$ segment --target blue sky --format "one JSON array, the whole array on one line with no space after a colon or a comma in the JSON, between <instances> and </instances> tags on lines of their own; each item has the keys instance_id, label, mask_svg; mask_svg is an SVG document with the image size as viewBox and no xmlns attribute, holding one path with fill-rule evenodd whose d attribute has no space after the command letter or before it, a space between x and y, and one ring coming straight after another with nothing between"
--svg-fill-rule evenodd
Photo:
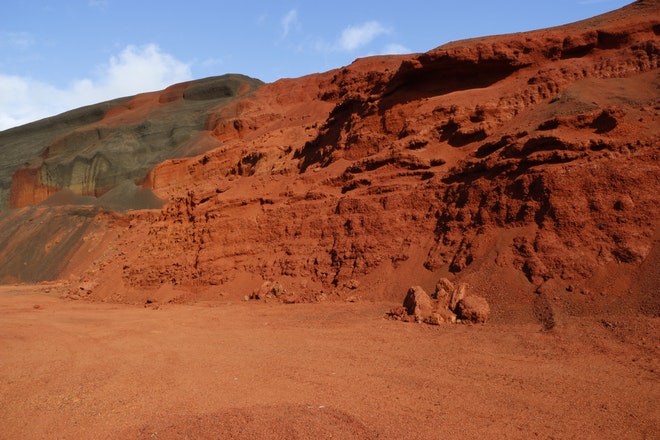
<instances>
[{"instance_id":1,"label":"blue sky","mask_svg":"<svg viewBox=\"0 0 660 440\"><path fill-rule=\"evenodd\" d=\"M25 123L85 105L117 97L161 89L178 82L227 73L241 73L271 82L284 77L297 77L350 64L355 58L377 54L424 52L450 41L479 36L524 31L568 23L619 8L632 0L508 0L436 1L428 0L381 1L337 0L324 2L237 0L231 2L199 0L176 1L128 0L6 0L0 10L0 130Z\"/></svg>"}]
</instances>

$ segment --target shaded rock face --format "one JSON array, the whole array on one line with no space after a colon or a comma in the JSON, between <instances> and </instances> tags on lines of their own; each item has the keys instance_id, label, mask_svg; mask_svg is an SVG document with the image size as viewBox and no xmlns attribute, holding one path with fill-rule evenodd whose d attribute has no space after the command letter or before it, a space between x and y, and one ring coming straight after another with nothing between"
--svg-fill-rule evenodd
<instances>
[{"instance_id":1,"label":"shaded rock face","mask_svg":"<svg viewBox=\"0 0 660 440\"><path fill-rule=\"evenodd\" d=\"M132 193L130 207L154 209L123 214L121 223L98 213L97 226L115 232L102 239L89 236L87 243L102 242L108 251L94 260L94 277L112 279L93 291L92 297L125 300L128 291L171 287L188 292L231 290L247 296L267 280L281 280L302 298L358 297L400 300L400 292L415 284L431 293L437 280L446 276L474 286L472 294L513 306L529 300L523 292L593 284L607 296L625 291L652 292L654 283L636 291L636 271L656 250L659 117L657 91L659 86L658 2L643 1L587 21L547 30L454 42L423 54L364 58L342 69L263 85L255 80L232 76L173 86L165 91L125 99L0 133L0 149L12 152L0 165L0 186L5 207L73 200L78 204ZM455 310L461 299L441 286L436 291L443 310ZM23 245L41 236L28 228L6 240ZM8 222L35 219L22 211L0 214ZM62 216L58 208L47 208L39 222ZM70 270L81 277L88 267L81 263ZM654 311L654 300L646 300L646 309Z\"/></svg>"},{"instance_id":2,"label":"shaded rock face","mask_svg":"<svg viewBox=\"0 0 660 440\"><path fill-rule=\"evenodd\" d=\"M100 215L104 215L96 208L68 206L56 214L48 208L28 207L0 215L0 283L35 282L58 279L69 273L70 265L80 264L79 255L88 261L98 256L99 241L89 238L105 236L104 224L98 221Z\"/></svg>"},{"instance_id":3,"label":"shaded rock face","mask_svg":"<svg viewBox=\"0 0 660 440\"><path fill-rule=\"evenodd\" d=\"M409 315L412 315L416 317L421 318L429 315L433 309L431 298L420 286L414 286L409 289L404 301L403 305Z\"/></svg>"}]
</instances>

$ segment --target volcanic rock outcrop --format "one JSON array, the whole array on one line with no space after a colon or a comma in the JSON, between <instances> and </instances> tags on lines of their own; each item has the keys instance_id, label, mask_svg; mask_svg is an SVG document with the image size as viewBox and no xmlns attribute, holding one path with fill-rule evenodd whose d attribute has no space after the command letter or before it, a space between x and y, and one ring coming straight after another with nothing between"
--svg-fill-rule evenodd
<instances>
[{"instance_id":1,"label":"volcanic rock outcrop","mask_svg":"<svg viewBox=\"0 0 660 440\"><path fill-rule=\"evenodd\" d=\"M94 202L114 208L145 208L160 207L154 199L128 193L154 166L169 158L196 155L221 143L208 135L205 125L208 112L224 105L239 96L260 87L261 82L241 75L225 75L197 81L175 85L163 91L123 98L83 108L30 124L1 132L0 140L3 156L0 166L0 209L14 208L37 204L63 191L64 196L54 199L57 204ZM101 199L105 194L121 185L120 197Z\"/></svg>"},{"instance_id":2,"label":"volcanic rock outcrop","mask_svg":"<svg viewBox=\"0 0 660 440\"><path fill-rule=\"evenodd\" d=\"M487 299L496 319L534 317L533 295L551 298L551 306L577 313L598 298L617 298L597 303L609 308L613 302L658 315L658 189L660 16L658 2L646 0L589 20L556 28L448 43L424 54L370 57L333 71L264 84L240 76L175 86L160 93L135 96L1 133L3 206L20 207L46 201L63 189L98 200L115 189L114 201L125 192L141 202L124 203L124 208L150 208L118 213L99 207L27 207L4 212L0 219L0 279L32 281L67 277L77 282L98 281L89 299L137 302L149 298L183 301L217 295L243 297L270 280L301 300L341 298L395 299L412 284L431 291L439 277L469 283L476 294ZM77 121L71 129L63 121Z\"/></svg>"}]
</instances>

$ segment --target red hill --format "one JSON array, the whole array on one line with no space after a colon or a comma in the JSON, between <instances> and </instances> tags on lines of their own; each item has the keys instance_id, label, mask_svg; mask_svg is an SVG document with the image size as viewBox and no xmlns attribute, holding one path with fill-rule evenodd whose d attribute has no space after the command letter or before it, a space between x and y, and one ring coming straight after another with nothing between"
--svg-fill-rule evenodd
<instances>
[{"instance_id":1,"label":"red hill","mask_svg":"<svg viewBox=\"0 0 660 440\"><path fill-rule=\"evenodd\" d=\"M365 58L339 70L266 84L244 77L230 76L177 85L166 90L94 106L0 134L7 156L15 159L2 176L10 180L4 201L11 208L0 216L0 277L8 282L65 279L76 294L94 300L129 302L191 301L224 296L243 298L266 281L279 282L289 302L353 298L399 300L411 284L431 290L440 276L463 282L491 303L495 319L548 320L547 314L632 311L658 315L658 187L660 18L656 1L639 1L617 11L574 24L539 31L454 42L421 54Z\"/></svg>"}]
</instances>

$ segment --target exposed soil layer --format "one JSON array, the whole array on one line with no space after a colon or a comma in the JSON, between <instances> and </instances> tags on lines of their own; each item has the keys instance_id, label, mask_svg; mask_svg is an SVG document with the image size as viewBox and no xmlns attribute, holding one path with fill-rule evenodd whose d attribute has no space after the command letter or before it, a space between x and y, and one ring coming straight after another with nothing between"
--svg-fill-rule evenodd
<instances>
[{"instance_id":1,"label":"exposed soil layer","mask_svg":"<svg viewBox=\"0 0 660 440\"><path fill-rule=\"evenodd\" d=\"M278 303L204 302L194 305L136 306L63 300L58 297L60 285L4 286L0 290L0 438L198 439L299 439L574 438L591 439L612 438L643 439L660 437L660 379L658 319L634 314L617 319L557 317L557 324L549 331L536 324L503 324L426 326L387 320L382 312L395 304L368 302L282 305Z\"/></svg>"}]
</instances>

